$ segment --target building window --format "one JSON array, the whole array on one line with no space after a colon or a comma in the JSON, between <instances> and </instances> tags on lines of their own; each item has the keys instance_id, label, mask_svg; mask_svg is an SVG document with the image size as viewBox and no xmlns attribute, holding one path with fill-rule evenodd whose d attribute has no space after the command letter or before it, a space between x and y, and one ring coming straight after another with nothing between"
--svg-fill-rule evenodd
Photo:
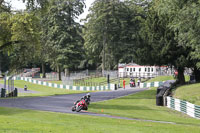
<instances>
[{"instance_id":1,"label":"building window","mask_svg":"<svg viewBox=\"0 0 200 133\"><path fill-rule=\"evenodd\" d=\"M133 68L133 71L135 71L135 68Z\"/></svg>"},{"instance_id":2,"label":"building window","mask_svg":"<svg viewBox=\"0 0 200 133\"><path fill-rule=\"evenodd\" d=\"M150 72L150 68L148 68L148 72Z\"/></svg>"},{"instance_id":3,"label":"building window","mask_svg":"<svg viewBox=\"0 0 200 133\"><path fill-rule=\"evenodd\" d=\"M147 68L145 68L145 73L147 70Z\"/></svg>"},{"instance_id":4,"label":"building window","mask_svg":"<svg viewBox=\"0 0 200 133\"><path fill-rule=\"evenodd\" d=\"M139 73L141 70L141 68L139 68Z\"/></svg>"},{"instance_id":5,"label":"building window","mask_svg":"<svg viewBox=\"0 0 200 133\"><path fill-rule=\"evenodd\" d=\"M153 72L153 68L151 68L152 73Z\"/></svg>"},{"instance_id":6,"label":"building window","mask_svg":"<svg viewBox=\"0 0 200 133\"><path fill-rule=\"evenodd\" d=\"M127 71L129 71L129 68L127 68Z\"/></svg>"},{"instance_id":7,"label":"building window","mask_svg":"<svg viewBox=\"0 0 200 133\"><path fill-rule=\"evenodd\" d=\"M132 72L132 68L130 68L130 72Z\"/></svg>"}]
</instances>

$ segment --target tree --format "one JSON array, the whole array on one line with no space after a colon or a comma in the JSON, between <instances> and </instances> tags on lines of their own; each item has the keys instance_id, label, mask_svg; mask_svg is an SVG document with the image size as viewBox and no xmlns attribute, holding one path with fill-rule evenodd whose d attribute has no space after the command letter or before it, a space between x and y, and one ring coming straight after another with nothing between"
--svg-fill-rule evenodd
<instances>
[{"instance_id":1,"label":"tree","mask_svg":"<svg viewBox=\"0 0 200 133\"><path fill-rule=\"evenodd\" d=\"M39 20L34 14L34 13L29 12L29 13L17 11L15 13L11 12L4 11L0 13L0 31L1 29L0 38L0 48L1 53L3 51L5 55L9 55L9 60L6 61L11 63L10 64L10 69L17 69L22 67L26 67L30 62L38 56L38 50L40 49L39 42L39 37L40 31L38 27L39 23L38 24Z\"/></svg>"},{"instance_id":2,"label":"tree","mask_svg":"<svg viewBox=\"0 0 200 133\"><path fill-rule=\"evenodd\" d=\"M142 55L140 59L140 60L147 64L158 65L168 65L173 66L177 69L179 73L178 77L178 81L181 85L185 83L184 74L184 67L186 67L190 65L190 61L188 57L190 51L191 50L186 47L182 46L179 42L176 36L179 34L178 31L173 30L170 26L171 22L171 17L173 17L167 13L169 12L161 12L161 11L163 7L162 2L164 1L158 0L154 0L149 4L148 8L147 17L144 24L144 29L142 29L141 34L145 43L141 44L144 48L140 47L138 51L143 51L148 55L147 57L147 61ZM138 52L137 52L137 54L142 54ZM139 55L136 56L140 57Z\"/></svg>"},{"instance_id":3,"label":"tree","mask_svg":"<svg viewBox=\"0 0 200 133\"><path fill-rule=\"evenodd\" d=\"M11 23L9 24L11 28L11 36L12 34L10 41L13 42L19 42L17 43L13 43L10 56L11 62L10 66L11 65L13 69L16 69L25 67L30 63L37 58L39 53L38 52L40 48L40 44L39 40L40 34L38 26L39 19L33 14L29 13L23 13L19 12L19 13L12 15L10 19L11 21Z\"/></svg>"},{"instance_id":4,"label":"tree","mask_svg":"<svg viewBox=\"0 0 200 133\"><path fill-rule=\"evenodd\" d=\"M78 66L77 65L80 61L82 56L81 55L83 40L81 36L81 25L76 22L75 21L75 17L76 18L83 12L84 2L83 0L79 1L75 0L54 0L52 2L48 12L45 17L43 21L45 31L43 33L43 38L46 42L45 41L45 46L48 52L47 55L47 59L49 63L51 63L52 68L57 69L59 73L59 80L61 80L61 73L62 69L68 69L65 71L68 71L73 68Z\"/></svg>"},{"instance_id":5,"label":"tree","mask_svg":"<svg viewBox=\"0 0 200 133\"><path fill-rule=\"evenodd\" d=\"M84 31L85 47L88 55L93 55L88 59L90 63L100 64L98 65L102 70L102 72L107 69L108 70L117 68L119 62L125 62L132 61L133 57L131 53L134 52L134 46L137 42L137 37L139 26L139 21L140 14L139 16L138 10L135 3L131 2L121 2L118 0L110 0L112 1L104 0L98 0L93 3L93 5L90 9L90 13L87 17Z\"/></svg>"},{"instance_id":6,"label":"tree","mask_svg":"<svg viewBox=\"0 0 200 133\"><path fill-rule=\"evenodd\" d=\"M200 81L200 61L199 38L200 37L199 35L200 31L198 30L199 28L199 22L198 20L200 19L199 15L199 11L200 5L199 1L193 0L189 0L181 1L175 0L173 1L169 0L171 1L167 1L164 3L163 4L167 5L168 9L164 8L163 7L163 12L167 10L172 10L172 11L168 13L171 15L171 21L170 26L174 31L178 31L178 33L176 37L179 43L182 47L185 47L190 50L188 56L189 61L190 59L190 67L193 68L195 76L197 81Z\"/></svg>"}]
</instances>

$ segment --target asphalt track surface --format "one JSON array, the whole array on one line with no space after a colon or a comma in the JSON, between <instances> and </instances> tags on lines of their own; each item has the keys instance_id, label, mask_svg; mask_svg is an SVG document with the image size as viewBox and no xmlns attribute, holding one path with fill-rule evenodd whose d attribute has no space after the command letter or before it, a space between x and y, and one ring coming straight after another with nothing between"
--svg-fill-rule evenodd
<instances>
[{"instance_id":1,"label":"asphalt track surface","mask_svg":"<svg viewBox=\"0 0 200 133\"><path fill-rule=\"evenodd\" d=\"M15 98L6 98L0 99L0 106L3 107L12 107L26 109L38 110L56 112L69 113L73 113L71 110L71 108L74 102L79 99L83 96L87 94L86 93L82 93L80 94L74 94L60 95L41 97L33 97ZM143 88L138 88L136 89L132 89L112 91L95 92L91 92L91 105L92 103L92 102L96 102L101 101L108 100L124 96L142 91L146 90L147 88L141 89Z\"/></svg>"}]
</instances>

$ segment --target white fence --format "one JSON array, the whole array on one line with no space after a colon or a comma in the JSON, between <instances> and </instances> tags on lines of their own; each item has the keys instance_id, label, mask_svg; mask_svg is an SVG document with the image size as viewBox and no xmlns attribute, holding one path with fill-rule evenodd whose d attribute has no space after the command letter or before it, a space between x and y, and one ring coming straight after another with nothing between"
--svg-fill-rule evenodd
<instances>
[{"instance_id":1,"label":"white fence","mask_svg":"<svg viewBox=\"0 0 200 133\"><path fill-rule=\"evenodd\" d=\"M192 104L192 103L178 99L171 97L167 97L167 107L178 111L186 114L190 116L195 118L200 119L200 106Z\"/></svg>"},{"instance_id":2,"label":"white fence","mask_svg":"<svg viewBox=\"0 0 200 133\"><path fill-rule=\"evenodd\" d=\"M71 90L86 91L100 91L111 90L115 90L115 84L109 84L106 86L76 86L66 85L53 83L41 81L32 79L33 78L23 77L14 77L14 80L22 80L36 84L41 85L42 85L50 87L65 89Z\"/></svg>"}]
</instances>

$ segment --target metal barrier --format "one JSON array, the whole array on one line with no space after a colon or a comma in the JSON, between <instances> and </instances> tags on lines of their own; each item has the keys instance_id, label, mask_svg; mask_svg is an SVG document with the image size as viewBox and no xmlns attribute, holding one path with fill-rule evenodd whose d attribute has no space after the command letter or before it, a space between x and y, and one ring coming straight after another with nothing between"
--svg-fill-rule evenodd
<instances>
[{"instance_id":1,"label":"metal barrier","mask_svg":"<svg viewBox=\"0 0 200 133\"><path fill-rule=\"evenodd\" d=\"M167 81L162 84L164 85L162 85L157 88L156 103L157 106L167 106L167 107L178 111L186 114L194 118L196 118L200 119L200 106L192 104L192 103L182 100L171 97L168 96L171 94L172 86L174 82L172 79L171 81Z\"/></svg>"},{"instance_id":2,"label":"metal barrier","mask_svg":"<svg viewBox=\"0 0 200 133\"><path fill-rule=\"evenodd\" d=\"M167 107L178 111L186 114L194 118L200 119L200 106L196 105L186 101L178 99L171 97L166 97L167 101Z\"/></svg>"},{"instance_id":3,"label":"metal barrier","mask_svg":"<svg viewBox=\"0 0 200 133\"><path fill-rule=\"evenodd\" d=\"M2 94L0 96L3 97L16 97L18 95L17 88L14 87L14 76L11 76L7 78L5 76L4 81L4 88L1 88L0 93Z\"/></svg>"},{"instance_id":4,"label":"metal barrier","mask_svg":"<svg viewBox=\"0 0 200 133\"><path fill-rule=\"evenodd\" d=\"M163 84L157 88L156 103L157 106L165 106L166 104L165 96L169 95L171 91L171 85L176 82L173 80L169 80L165 82Z\"/></svg>"}]
</instances>

